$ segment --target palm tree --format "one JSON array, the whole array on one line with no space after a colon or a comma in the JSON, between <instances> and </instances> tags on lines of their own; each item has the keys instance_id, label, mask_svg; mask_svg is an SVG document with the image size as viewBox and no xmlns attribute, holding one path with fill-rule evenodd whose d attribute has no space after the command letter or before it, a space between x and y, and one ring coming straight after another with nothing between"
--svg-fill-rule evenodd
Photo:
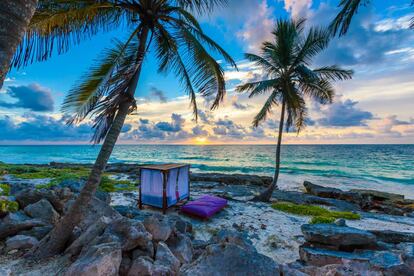
<instances>
[{"instance_id":1,"label":"palm tree","mask_svg":"<svg viewBox=\"0 0 414 276\"><path fill-rule=\"evenodd\" d=\"M0 3L0 89L2 88L5 77L9 70L11 60L20 42L35 11L38 0L1 0Z\"/></svg>"},{"instance_id":2,"label":"palm tree","mask_svg":"<svg viewBox=\"0 0 414 276\"><path fill-rule=\"evenodd\" d=\"M215 5L224 4L224 0L128 0L120 1L62 0L48 1L40 1L24 42L16 55L15 66L23 65L33 60L43 60L49 57L56 46L59 53L65 52L73 45L101 30L108 30L122 26L130 29L128 38L124 41L117 41L112 48L105 51L82 79L68 94L63 104L63 112L73 115L69 122L77 123L87 118L94 121L94 141L103 143L87 182L69 211L33 252L36 259L51 256L62 251L75 226L80 222L82 215L99 185L101 177L128 114L136 108L134 97L145 56L150 49L158 60L160 72L173 72L180 80L184 89L188 93L194 114L197 119L196 93L206 96L217 94L211 108L217 108L225 94L224 70L211 55L206 47L221 56L233 66L236 66L232 58L217 44L203 32L192 12L209 12Z\"/></svg>"},{"instance_id":3,"label":"palm tree","mask_svg":"<svg viewBox=\"0 0 414 276\"><path fill-rule=\"evenodd\" d=\"M312 69L309 66L313 57L322 51L328 46L329 38L329 31L317 28L311 28L307 34L304 33L304 18L296 21L278 20L272 33L274 40L270 42L263 42L260 55L250 54L244 55L247 59L263 69L266 79L237 86L237 92L249 92L249 98L270 93L262 108L253 120L253 126L256 127L267 118L275 106L281 105L281 109L276 152L276 166L272 183L267 189L252 200L258 201L269 201L273 192L276 188L279 175L282 135L285 124L288 131L293 125L298 133L305 126L307 111L305 99L309 98L324 104L331 103L334 95L332 81L350 79L353 72L339 68L335 65Z\"/></svg>"},{"instance_id":4,"label":"palm tree","mask_svg":"<svg viewBox=\"0 0 414 276\"><path fill-rule=\"evenodd\" d=\"M334 37L338 32L340 37L341 36L346 34L352 21L353 16L357 13L360 6L369 4L371 0L341 0L338 6L341 10L332 22L329 27ZM414 17L413 17L410 24L410 28L414 29ZM414 7L414 0L413 0L411 4Z\"/></svg>"}]
</instances>

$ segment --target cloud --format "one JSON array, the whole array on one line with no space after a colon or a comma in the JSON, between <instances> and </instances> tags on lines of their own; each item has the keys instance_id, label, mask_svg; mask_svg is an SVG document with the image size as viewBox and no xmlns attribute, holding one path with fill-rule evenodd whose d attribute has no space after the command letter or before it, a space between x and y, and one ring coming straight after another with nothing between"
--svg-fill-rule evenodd
<instances>
[{"instance_id":1,"label":"cloud","mask_svg":"<svg viewBox=\"0 0 414 276\"><path fill-rule=\"evenodd\" d=\"M37 84L31 84L26 86L12 86L8 87L6 91L6 95L15 101L13 102L0 101L0 106L7 108L22 108L37 112L54 111L54 101L50 90L43 87Z\"/></svg>"},{"instance_id":2,"label":"cloud","mask_svg":"<svg viewBox=\"0 0 414 276\"><path fill-rule=\"evenodd\" d=\"M216 123L216 125L213 129L214 134L221 136L225 136L228 138L239 138L243 139L246 134L246 130L245 129L242 125L236 124L231 120L227 118L225 119L219 119Z\"/></svg>"},{"instance_id":3,"label":"cloud","mask_svg":"<svg viewBox=\"0 0 414 276\"><path fill-rule=\"evenodd\" d=\"M205 126L196 126L192 128L192 133L197 136L207 136L209 135L208 131L202 128Z\"/></svg>"},{"instance_id":4,"label":"cloud","mask_svg":"<svg viewBox=\"0 0 414 276\"><path fill-rule=\"evenodd\" d=\"M164 121L154 122L148 119L139 119L138 127L124 135L122 137L123 140L132 140L155 141L174 141L183 140L191 137L191 134L182 129L186 120L179 114L172 113L171 117L171 121L169 122Z\"/></svg>"},{"instance_id":5,"label":"cloud","mask_svg":"<svg viewBox=\"0 0 414 276\"><path fill-rule=\"evenodd\" d=\"M327 49L315 58L315 65L322 65L337 64L343 66L354 66L354 69L362 68L386 62L392 65L400 64L400 60L393 58L389 53L395 50L411 46L414 39L414 31L406 29L405 25L401 23L406 21L405 17L387 20L375 21L378 16L374 11L374 9L367 6L359 10L358 14L354 17L348 32L345 36L338 38L334 38ZM313 10L308 22L308 26L317 25L327 26L338 12L338 8L322 2L317 9ZM370 67L370 71L378 70L382 67L373 69Z\"/></svg>"},{"instance_id":6,"label":"cloud","mask_svg":"<svg viewBox=\"0 0 414 276\"><path fill-rule=\"evenodd\" d=\"M303 17L307 17L308 14L312 5L312 0L284 0L285 4L285 10L291 14L292 18L296 18L295 19Z\"/></svg>"},{"instance_id":7,"label":"cloud","mask_svg":"<svg viewBox=\"0 0 414 276\"><path fill-rule=\"evenodd\" d=\"M173 113L171 116L172 122L159 122L154 126L157 128L162 131L171 132L178 132L182 130L182 127L185 121L185 119L183 119L181 115Z\"/></svg>"},{"instance_id":8,"label":"cloud","mask_svg":"<svg viewBox=\"0 0 414 276\"><path fill-rule=\"evenodd\" d=\"M250 105L246 104L239 103L237 102L233 102L232 105L235 109L241 110L245 110L249 109Z\"/></svg>"},{"instance_id":9,"label":"cloud","mask_svg":"<svg viewBox=\"0 0 414 276\"><path fill-rule=\"evenodd\" d=\"M263 0L257 8L248 12L249 16L246 21L241 31L237 33L238 37L247 44L247 50L256 52L264 41L270 40L271 36L272 36L271 32L274 27L275 22L273 14L273 9L268 5L266 0ZM252 14L251 12L255 12Z\"/></svg>"},{"instance_id":10,"label":"cloud","mask_svg":"<svg viewBox=\"0 0 414 276\"><path fill-rule=\"evenodd\" d=\"M168 99L167 98L165 95L164 91L161 90L153 86L151 87L150 88L150 96L153 97L158 98L161 103L166 103Z\"/></svg>"},{"instance_id":11,"label":"cloud","mask_svg":"<svg viewBox=\"0 0 414 276\"><path fill-rule=\"evenodd\" d=\"M366 126L366 120L370 120L374 117L372 113L367 111L363 111L355 106L359 103L348 99L344 101L339 100L336 102L330 105L325 109L321 111L323 118L316 120L319 125L326 126L342 127L359 126Z\"/></svg>"},{"instance_id":12,"label":"cloud","mask_svg":"<svg viewBox=\"0 0 414 276\"><path fill-rule=\"evenodd\" d=\"M20 122L13 120L10 116L6 116L0 119L0 141L72 141L81 141L90 140L92 133L91 126L87 124L82 124L78 126L68 126L66 123L64 118L56 119L50 116L38 115L30 113L23 116L24 121Z\"/></svg>"},{"instance_id":13,"label":"cloud","mask_svg":"<svg viewBox=\"0 0 414 276\"><path fill-rule=\"evenodd\" d=\"M374 26L374 30L378 32L384 32L394 30L398 30L409 29L410 27L411 21L414 15L414 14L410 14L397 18L389 18L376 22Z\"/></svg>"}]
</instances>

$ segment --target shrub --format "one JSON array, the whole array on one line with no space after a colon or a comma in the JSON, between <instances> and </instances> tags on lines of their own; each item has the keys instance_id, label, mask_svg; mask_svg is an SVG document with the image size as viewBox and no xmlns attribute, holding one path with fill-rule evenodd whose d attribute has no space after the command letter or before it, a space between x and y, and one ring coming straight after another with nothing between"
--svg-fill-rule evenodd
<instances>
[{"instance_id":1,"label":"shrub","mask_svg":"<svg viewBox=\"0 0 414 276\"><path fill-rule=\"evenodd\" d=\"M310 222L312 224L328 223L332 223L335 222L335 218L333 217L316 216L314 218L313 216Z\"/></svg>"}]
</instances>

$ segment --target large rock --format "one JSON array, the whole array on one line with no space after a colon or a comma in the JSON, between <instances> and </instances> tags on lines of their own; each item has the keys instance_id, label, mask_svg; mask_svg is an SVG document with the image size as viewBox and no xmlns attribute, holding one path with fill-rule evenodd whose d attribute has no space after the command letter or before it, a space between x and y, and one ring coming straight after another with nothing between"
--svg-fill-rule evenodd
<instances>
[{"instance_id":1,"label":"large rock","mask_svg":"<svg viewBox=\"0 0 414 276\"><path fill-rule=\"evenodd\" d=\"M206 251L195 261L188 265L183 266L180 271L180 275L242 275L257 275L264 276L279 275L279 266L270 258L260 254L255 251L248 250L238 245L230 243L223 244L216 244L208 246Z\"/></svg>"},{"instance_id":2,"label":"large rock","mask_svg":"<svg viewBox=\"0 0 414 276\"><path fill-rule=\"evenodd\" d=\"M324 249L322 248L314 248L301 246L299 250L300 259L308 265L321 266L332 264L343 264L350 260L358 261L363 262L368 262L371 257L375 254L372 251L363 253L355 253Z\"/></svg>"},{"instance_id":3,"label":"large rock","mask_svg":"<svg viewBox=\"0 0 414 276\"><path fill-rule=\"evenodd\" d=\"M58 221L60 216L59 215L55 210L49 201L45 199L41 199L41 200L35 203L27 205L24 209L25 213L30 216L30 217L35 218L42 220L51 224L56 224Z\"/></svg>"},{"instance_id":4,"label":"large rock","mask_svg":"<svg viewBox=\"0 0 414 276\"><path fill-rule=\"evenodd\" d=\"M132 220L122 217L122 218L112 221L106 229L103 235L103 239L105 236L116 237L120 243L123 251L129 251L134 249L138 247L139 248L146 250L152 238L151 234L147 232L145 228L141 222Z\"/></svg>"},{"instance_id":5,"label":"large rock","mask_svg":"<svg viewBox=\"0 0 414 276\"><path fill-rule=\"evenodd\" d=\"M122 216L107 203L95 197L93 197L89 205L79 226L82 231L85 231L88 227L96 222L99 218L104 216L110 219L114 220L122 218ZM65 207L65 210L69 210L74 201L68 201Z\"/></svg>"},{"instance_id":6,"label":"large rock","mask_svg":"<svg viewBox=\"0 0 414 276\"><path fill-rule=\"evenodd\" d=\"M142 256L132 261L129 271L127 275L130 276L134 276L138 275L143 276L150 276L154 275L154 269L153 260L148 257Z\"/></svg>"},{"instance_id":7,"label":"large rock","mask_svg":"<svg viewBox=\"0 0 414 276\"><path fill-rule=\"evenodd\" d=\"M352 253L348 252L336 251L318 248L300 247L300 259L308 265L320 267L336 264L337 265L342 265L364 263L367 265L365 269L369 272L377 273L380 272L386 275L409 275L410 270L413 272L407 264L404 264L401 254L389 251L376 251L368 250Z\"/></svg>"},{"instance_id":8,"label":"large rock","mask_svg":"<svg viewBox=\"0 0 414 276\"><path fill-rule=\"evenodd\" d=\"M359 196L357 193L354 193L346 192L336 188L326 187L314 184L308 181L304 181L303 185L304 185L305 188L307 193L313 195L321 197L328 198L340 199L350 201L356 201Z\"/></svg>"},{"instance_id":9,"label":"large rock","mask_svg":"<svg viewBox=\"0 0 414 276\"><path fill-rule=\"evenodd\" d=\"M72 255L76 255L80 253L83 247L87 245L96 238L96 237L101 235L104 231L107 226L111 221L112 220L106 217L100 217L95 223L91 225L83 232L81 234L66 250L65 253L68 254Z\"/></svg>"},{"instance_id":10,"label":"large rock","mask_svg":"<svg viewBox=\"0 0 414 276\"><path fill-rule=\"evenodd\" d=\"M193 255L193 250L192 243L190 238L184 234L183 234L179 232L174 235L171 235L169 239L168 239L166 243L174 255L181 263L182 264L190 263L192 261Z\"/></svg>"},{"instance_id":11,"label":"large rock","mask_svg":"<svg viewBox=\"0 0 414 276\"><path fill-rule=\"evenodd\" d=\"M36 238L29 236L20 235L16 235L6 240L6 247L8 251L10 251L16 249L18 250L23 249L28 249L38 244L38 240Z\"/></svg>"},{"instance_id":12,"label":"large rock","mask_svg":"<svg viewBox=\"0 0 414 276\"><path fill-rule=\"evenodd\" d=\"M21 235L31 236L39 240L40 240L46 236L53 228L54 227L50 225L47 225L43 226L33 227L32 229L19 232L20 236Z\"/></svg>"},{"instance_id":13,"label":"large rock","mask_svg":"<svg viewBox=\"0 0 414 276\"><path fill-rule=\"evenodd\" d=\"M35 189L27 189L19 191L15 196L18 203L21 208L24 208L29 205L37 202L41 200L41 199L45 199L49 201L53 205L54 209L60 213L63 213L65 203L72 198L73 194L67 189Z\"/></svg>"},{"instance_id":14,"label":"large rock","mask_svg":"<svg viewBox=\"0 0 414 276\"><path fill-rule=\"evenodd\" d=\"M67 276L74 276L72 275L81 276L101 275L110 276L118 276L119 267L121 263L122 257L121 246L117 243L107 243L105 244L100 244L92 246L85 253L80 255L78 259L69 267L65 274Z\"/></svg>"},{"instance_id":15,"label":"large rock","mask_svg":"<svg viewBox=\"0 0 414 276\"><path fill-rule=\"evenodd\" d=\"M353 249L353 247L358 248L370 247L376 245L376 237L370 232L350 227L344 226L340 226L333 224L306 224L301 227L305 240L311 243L334 246L339 248L344 247Z\"/></svg>"},{"instance_id":16,"label":"large rock","mask_svg":"<svg viewBox=\"0 0 414 276\"><path fill-rule=\"evenodd\" d=\"M164 216L157 216L155 215L144 219L143 223L147 231L151 234L154 241L166 241L172 233L174 225L172 225L170 221Z\"/></svg>"},{"instance_id":17,"label":"large rock","mask_svg":"<svg viewBox=\"0 0 414 276\"><path fill-rule=\"evenodd\" d=\"M380 241L388 243L392 243L396 244L400 243L413 242L414 244L414 233L406 232L400 232L389 230L371 230L370 232L374 234L377 238Z\"/></svg>"},{"instance_id":18,"label":"large rock","mask_svg":"<svg viewBox=\"0 0 414 276\"><path fill-rule=\"evenodd\" d=\"M166 267L173 273L171 274L176 274L178 271L180 267L180 261L176 258L167 245L163 242L159 242L157 248L155 258L155 265L157 266L161 266Z\"/></svg>"},{"instance_id":19,"label":"large rock","mask_svg":"<svg viewBox=\"0 0 414 276\"><path fill-rule=\"evenodd\" d=\"M40 226L44 226L45 224L44 222L37 219L31 219L28 217L23 213L19 211L19 212L14 213L10 213L0 221L0 240L1 240L9 236L12 236L20 232L25 230L29 230L34 227Z\"/></svg>"},{"instance_id":20,"label":"large rock","mask_svg":"<svg viewBox=\"0 0 414 276\"><path fill-rule=\"evenodd\" d=\"M399 246L403 253L402 254L402 258L407 266L414 271L414 243L402 243L404 244L400 244Z\"/></svg>"}]
</instances>

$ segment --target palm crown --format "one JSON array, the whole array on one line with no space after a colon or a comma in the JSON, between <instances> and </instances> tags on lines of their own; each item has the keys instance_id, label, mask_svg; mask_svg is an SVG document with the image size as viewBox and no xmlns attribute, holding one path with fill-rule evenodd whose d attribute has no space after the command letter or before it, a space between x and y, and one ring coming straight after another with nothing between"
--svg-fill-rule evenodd
<instances>
[{"instance_id":1,"label":"palm crown","mask_svg":"<svg viewBox=\"0 0 414 276\"><path fill-rule=\"evenodd\" d=\"M62 111L71 115L70 123L81 121L88 117L93 118L95 131L94 139L97 143L104 138L110 128L121 102L125 100L134 100L127 92L133 77L142 64L144 55L148 48L152 50L158 61L160 72L172 71L179 79L190 98L194 114L197 118L196 93L207 96L217 93L212 108L216 108L225 95L224 71L207 49L212 50L222 56L232 65L236 66L231 57L217 44L205 34L191 12L201 12L211 10L215 5L227 2L223 0L77 0L41 0L24 40L20 46L14 59L14 65L18 67L33 61L44 61L55 52L60 53L68 51L70 47L102 31L124 27L131 31L125 41L116 40L113 47L104 51L80 82L71 89L63 104ZM144 33L150 35L143 54L139 50L140 42ZM131 104L131 112L136 104Z\"/></svg>"},{"instance_id":2,"label":"palm crown","mask_svg":"<svg viewBox=\"0 0 414 276\"><path fill-rule=\"evenodd\" d=\"M273 42L264 42L261 48L260 55L250 54L244 55L248 60L253 62L262 69L266 79L254 82L248 83L238 86L237 91L250 93L249 97L270 93L264 105L253 121L253 126L258 126L261 121L265 120L275 105L282 103L287 115L286 126L287 130L294 125L298 132L305 125L307 110L305 102L306 96L324 104L332 102L334 91L331 81L349 79L352 75L352 71L342 69L334 65L313 69L309 68L312 58L328 46L329 40L329 32L323 29L317 28L310 28L306 35L304 32L304 18L296 21L287 21L279 20L276 24L275 28L272 33L273 37Z\"/></svg>"}]
</instances>

